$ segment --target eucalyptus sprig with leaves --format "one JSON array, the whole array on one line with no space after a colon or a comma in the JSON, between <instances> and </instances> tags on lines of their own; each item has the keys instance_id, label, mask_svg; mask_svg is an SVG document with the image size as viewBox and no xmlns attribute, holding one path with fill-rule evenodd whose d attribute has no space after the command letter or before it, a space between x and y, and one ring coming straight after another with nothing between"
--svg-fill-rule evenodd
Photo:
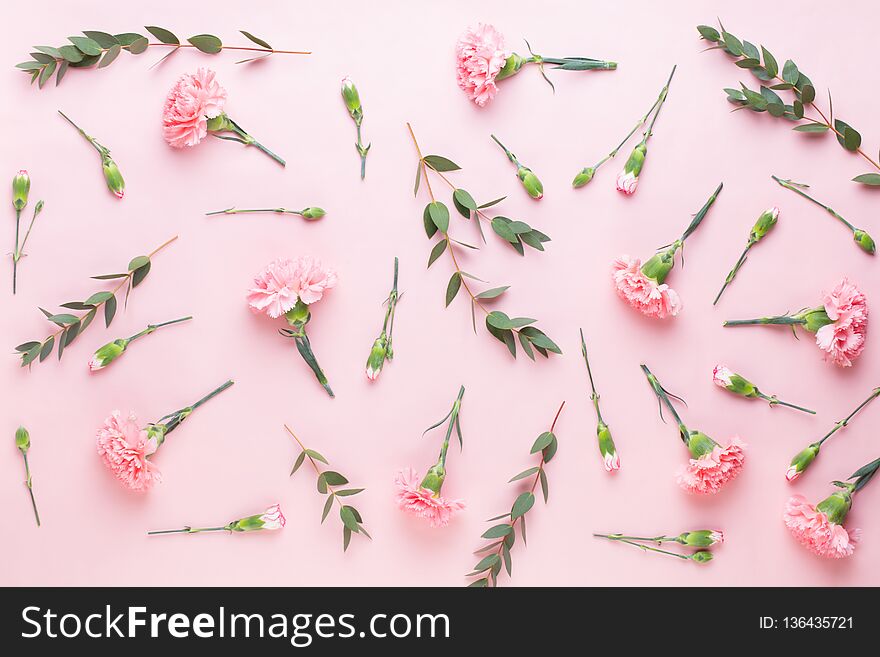
<instances>
[{"instance_id":1,"label":"eucalyptus sprig with leaves","mask_svg":"<svg viewBox=\"0 0 880 657\"><path fill-rule=\"evenodd\" d=\"M59 361L65 349L89 326L99 309L103 309L105 326L109 327L116 314L118 305L117 294L125 288L124 304L127 304L128 298L132 290L143 282L151 269L152 257L176 240L176 235L146 255L138 256L130 260L126 273L116 273L93 276L92 279L103 281L115 280L120 281L110 290L98 291L83 301L72 301L63 304L59 307L74 311L81 311L82 315L67 312L54 314L40 307L47 319L60 328L41 340L28 341L14 348L21 360L21 367L29 365L39 358L39 362L44 361L52 352L56 344Z\"/></svg>"},{"instance_id":2,"label":"eucalyptus sprig with leaves","mask_svg":"<svg viewBox=\"0 0 880 657\"><path fill-rule=\"evenodd\" d=\"M370 539L372 538L363 526L362 516L354 506L344 503L342 499L357 495L365 490L364 488L335 488L349 483L348 479L340 473L327 469L322 469L318 462L329 466L328 460L318 452L305 446L288 426L284 425L285 429L294 439L302 450L296 460L290 473L290 477L308 460L317 474L317 489L319 493L327 497L322 513L321 524L326 520L335 502L339 507L339 513L343 528L343 547L345 552L348 548L353 533L358 533Z\"/></svg>"},{"instance_id":3,"label":"eucalyptus sprig with leaves","mask_svg":"<svg viewBox=\"0 0 880 657\"><path fill-rule=\"evenodd\" d=\"M447 158L436 155L423 155L410 124L407 125L419 158L414 193L418 193L423 177L432 202L427 204L423 213L424 228L429 239L439 236L439 240L435 243L428 260L428 268L445 253L449 254L454 270L447 285L445 300L447 308L462 289L470 296L473 328L476 333L476 308L486 314L486 328L493 337L505 344L512 355L516 357L518 339L523 351L533 361L535 351L546 357L551 353L561 354L559 347L542 331L533 325L537 320L526 317L511 317L500 311L487 309L486 303L503 295L511 286L500 286L474 292L469 281L486 282L461 269L456 252L459 248L478 249L473 246L452 238L449 233L450 215L447 205L436 199L430 183L429 170L453 189L453 204L462 218L474 220L485 243L480 221L488 221L496 234L512 246L520 255L524 255L524 245L543 252L543 243L551 240L548 236L525 223L500 216L490 218L483 210L500 202L504 197L479 205L467 191L456 186L444 173L459 170L459 166Z\"/></svg>"},{"instance_id":4,"label":"eucalyptus sprig with leaves","mask_svg":"<svg viewBox=\"0 0 880 657\"><path fill-rule=\"evenodd\" d=\"M535 490L540 483L543 498L546 505L549 498L549 485L545 467L554 457L558 448L558 442L554 432L555 426L565 404L564 400L556 413L549 430L540 434L530 450L530 454L541 454L538 464L519 473L510 479L510 483L532 478L526 490L519 494L512 505L510 512L491 518L486 522L493 522L506 519L503 523L494 525L484 532L481 538L492 541L476 551L476 554L489 553L478 562L467 576L477 578L470 583L468 587L495 587L502 567L506 570L508 577L512 577L512 560L511 551L516 539L516 527L518 523L523 545L527 544L526 516L536 501Z\"/></svg>"},{"instance_id":5,"label":"eucalyptus sprig with leaves","mask_svg":"<svg viewBox=\"0 0 880 657\"><path fill-rule=\"evenodd\" d=\"M808 184L798 183L788 179L782 179L774 175L770 176L781 186L792 191L816 205L822 208L829 214L840 222L850 230L853 235L853 239L860 248L870 255L874 255L876 248L875 242L871 236L864 230L856 227L844 218L829 206L817 200L803 190L810 188Z\"/></svg>"},{"instance_id":6,"label":"eucalyptus sprig with leaves","mask_svg":"<svg viewBox=\"0 0 880 657\"><path fill-rule=\"evenodd\" d=\"M59 109L58 113L84 137L97 151L101 157L102 169L106 184L108 188L117 198L122 199L124 195L124 180L120 171L117 165L110 154L110 149L102 145L93 137L88 134Z\"/></svg>"},{"instance_id":7,"label":"eucalyptus sprig with leaves","mask_svg":"<svg viewBox=\"0 0 880 657\"><path fill-rule=\"evenodd\" d=\"M246 63L267 57L273 54L292 54L309 55L309 51L276 50L264 40L248 32L241 30L241 34L258 47L224 46L220 38L210 34L200 34L189 37L184 44L180 38L167 29L155 26L148 26L144 29L158 41L152 43L147 36L137 33L112 34L101 31L82 31L83 36L68 36L69 43L57 47L45 46L35 46L29 60L16 64L17 68L31 76L31 83L37 82L41 89L55 75L57 86L70 68L104 68L113 63L123 50L133 55L141 54L149 48L170 48L172 49L153 65L156 66L182 48L193 48L203 53L213 55L225 50L241 51L255 54L235 63Z\"/></svg>"},{"instance_id":8,"label":"eucalyptus sprig with leaves","mask_svg":"<svg viewBox=\"0 0 880 657\"><path fill-rule=\"evenodd\" d=\"M756 90L740 82L740 89L724 88L728 101L737 106L734 111L741 109L748 109L755 112L765 112L771 116L795 122L794 131L814 135L822 135L830 132L835 135L839 144L846 150L860 155L875 171L857 176L852 180L865 185L880 186L880 164L861 148L862 140L861 134L846 122L834 116L832 97L829 90L827 114L816 102L817 93L813 81L790 59L786 60L781 68L773 54L764 46L759 47L728 32L719 21L719 29L705 25L696 26L702 39L713 44L708 50L721 49L734 58L736 66L750 71L759 82ZM778 95L776 91L791 92L793 97L789 103ZM806 111L814 111L816 116L807 116Z\"/></svg>"}]
</instances>

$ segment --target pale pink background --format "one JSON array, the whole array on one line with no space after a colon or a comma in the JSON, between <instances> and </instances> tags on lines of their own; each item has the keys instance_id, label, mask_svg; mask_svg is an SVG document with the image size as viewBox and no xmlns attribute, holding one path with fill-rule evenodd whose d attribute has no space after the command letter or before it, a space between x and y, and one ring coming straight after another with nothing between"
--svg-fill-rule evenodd
<instances>
[{"instance_id":1,"label":"pale pink background","mask_svg":"<svg viewBox=\"0 0 880 657\"><path fill-rule=\"evenodd\" d=\"M880 585L880 483L860 494L847 524L864 527L864 543L848 561L822 562L794 543L781 521L783 503L795 491L817 501L830 492L829 482L878 456L876 405L832 442L807 474L792 487L782 478L790 457L868 396L880 359L875 337L854 369L826 365L808 335L796 342L784 329L722 330L722 319L799 309L847 274L878 301L876 265L830 217L770 181L770 173L813 183L815 194L878 236L877 194L847 181L869 168L828 139L805 139L765 116L730 112L720 88L752 80L718 52L703 53L694 26L719 14L733 32L795 59L824 92L831 84L838 114L860 130L870 153L879 145L877 95L858 63L874 59L877 14L872 2L849 2L846 33L829 24L826 4L694 2L517 3L505 2L383 3L381 11L365 3L152 2L150 9L91 1L10 6L5 16L14 29L0 44L4 181L24 166L32 175L31 201L47 201L20 271L20 293L10 296L11 266L4 271L1 343L9 348L49 329L38 310L101 290L88 276L113 271L177 233L181 239L155 259L153 271L109 331L97 322L57 361L21 371L12 353L2 370L0 582L9 585L463 585L487 517L506 511L519 490L506 479L534 463L528 450L564 398L558 458L548 466L552 499L529 514L530 545L515 548L513 585ZM424 270L430 248L420 221L426 197L411 194L416 159L404 122L411 121L425 151L451 157L465 168L453 178L481 199L510 195L498 211L527 221L554 237L546 253L519 257L495 239L463 266L493 283L513 285L499 308L536 317L566 353L547 362L516 361L482 330L474 337L465 300L443 307L448 261ZM37 91L13 67L37 43L58 44L78 30L139 31L144 23L166 26L182 36L211 31L231 45L247 45L236 29L248 29L280 48L315 50L311 57L277 56L253 66L235 66L235 52L212 57L183 51L151 71L158 52L122 57L106 71L71 71L61 86ZM316 307L309 334L338 397L329 400L274 323L248 313L243 296L252 275L273 257L315 253L339 271L340 284ZM524 35L541 54L592 56L620 61L617 73L552 73L555 96L533 68L506 82L491 107L479 111L455 85L452 49L460 30L479 19L494 22L520 52ZM194 400L230 376L237 384L188 420L156 458L166 480L146 497L129 494L112 479L95 454L94 430L112 409L134 409L145 423ZM229 114L289 161L283 170L255 150L213 140L187 152L173 151L160 138L162 98L178 74L211 65L229 91ZM646 361L669 388L687 398L686 421L721 440L738 433L751 447L743 475L715 498L686 497L672 476L686 455L673 426L662 424L638 363ZM645 257L678 234L721 179L726 187L670 280L686 305L680 317L665 324L643 320L616 299L609 282L609 261L624 251ZM452 448L445 494L465 498L470 508L447 529L433 530L395 510L392 481L398 467L430 465L442 435L420 432L444 414L463 382L465 452ZM357 485L369 489L356 500L375 541L355 539L343 556L338 518L319 524L322 502L309 469L287 478L298 449L281 428L285 421ZM679 65L636 196L626 199L613 189L624 155L604 168L587 189L571 190L570 178L613 146L652 101L674 62ZM729 540L705 568L593 539L591 531L673 532L704 527L723 529ZM275 534L145 537L145 530L225 522L280 501L288 526ZM362 366L380 325L395 254L401 259L401 290L393 361L375 386L366 382ZM577 327L587 332L604 413L622 454L623 470L612 478L600 466ZM818 409L813 417L731 397L711 385L711 367L720 359L782 398ZM96 346L186 313L196 320L148 337L101 375L89 376L85 364ZM761 209L780 206L780 225L754 253L717 308L710 303ZM358 180L353 125L339 97L339 80L348 73L357 82L366 109L365 137L372 142L365 183ZM104 188L97 155L55 112L59 107L112 149L128 183L121 203ZM269 216L205 218L205 210L266 205L325 206L321 222ZM527 198L488 133L497 133L544 181L547 196L539 204ZM45 525L35 528L12 432L20 422L30 428L35 491ZM8 207L2 243L11 250L13 211ZM454 217L454 234L473 242L472 228Z\"/></svg>"}]
</instances>

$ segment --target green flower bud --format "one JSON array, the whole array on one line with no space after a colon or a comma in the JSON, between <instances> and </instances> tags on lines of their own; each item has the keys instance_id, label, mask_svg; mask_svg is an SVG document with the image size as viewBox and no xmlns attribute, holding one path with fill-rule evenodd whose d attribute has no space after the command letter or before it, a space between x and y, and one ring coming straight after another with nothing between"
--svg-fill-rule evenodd
<instances>
[{"instance_id":1,"label":"green flower bud","mask_svg":"<svg viewBox=\"0 0 880 657\"><path fill-rule=\"evenodd\" d=\"M610 472L620 469L620 459L618 454L608 425L601 421L597 425L597 435L599 448L601 453L606 471Z\"/></svg>"},{"instance_id":2,"label":"green flower bud","mask_svg":"<svg viewBox=\"0 0 880 657\"><path fill-rule=\"evenodd\" d=\"M13 206L17 211L21 211L27 204L30 186L30 179L26 170L21 170L14 176L13 183Z\"/></svg>"},{"instance_id":3,"label":"green flower bud","mask_svg":"<svg viewBox=\"0 0 880 657\"><path fill-rule=\"evenodd\" d=\"M572 183L573 187L579 188L585 185L591 181L595 173L595 169L592 167L588 167L581 170L575 177Z\"/></svg>"},{"instance_id":4,"label":"green flower bud","mask_svg":"<svg viewBox=\"0 0 880 657\"><path fill-rule=\"evenodd\" d=\"M302 211L302 217L308 220L315 220L325 216L326 212L322 208L318 207L308 207Z\"/></svg>"},{"instance_id":5,"label":"green flower bud","mask_svg":"<svg viewBox=\"0 0 880 657\"><path fill-rule=\"evenodd\" d=\"M769 233L772 228L776 225L779 213L779 209L774 206L761 214L751 230L749 238L749 243L756 243Z\"/></svg>"},{"instance_id":6,"label":"green flower bud","mask_svg":"<svg viewBox=\"0 0 880 657\"><path fill-rule=\"evenodd\" d=\"M433 491L435 495L439 496L445 477L445 469L443 465L438 463L429 469L420 485L423 488Z\"/></svg>"},{"instance_id":7,"label":"green flower bud","mask_svg":"<svg viewBox=\"0 0 880 657\"><path fill-rule=\"evenodd\" d=\"M375 381L379 377L387 355L387 338L384 332L375 341L368 358L366 366L366 372L367 378L371 381Z\"/></svg>"},{"instance_id":8,"label":"green flower bud","mask_svg":"<svg viewBox=\"0 0 880 657\"><path fill-rule=\"evenodd\" d=\"M646 157L647 147L645 143L640 143L633 150L625 164L624 169L624 173L631 173L637 178L640 174Z\"/></svg>"},{"instance_id":9,"label":"green flower bud","mask_svg":"<svg viewBox=\"0 0 880 657\"><path fill-rule=\"evenodd\" d=\"M29 433L25 427L21 426L16 430L15 439L16 446L23 454L27 452L30 447L30 440Z\"/></svg>"},{"instance_id":10,"label":"green flower bud","mask_svg":"<svg viewBox=\"0 0 880 657\"><path fill-rule=\"evenodd\" d=\"M816 509L826 514L830 522L839 525L843 523L852 505L852 495L850 489L846 488L835 492L816 506Z\"/></svg>"},{"instance_id":11,"label":"green flower bud","mask_svg":"<svg viewBox=\"0 0 880 657\"><path fill-rule=\"evenodd\" d=\"M684 532L676 538L676 542L692 547L705 548L719 543L723 543L724 539L723 532L712 530L696 530L698 531Z\"/></svg>"},{"instance_id":12,"label":"green flower bud","mask_svg":"<svg viewBox=\"0 0 880 657\"><path fill-rule=\"evenodd\" d=\"M540 200L543 196L543 186L541 182L533 172L526 167L520 166L517 171L517 175L526 191L533 199Z\"/></svg>"},{"instance_id":13,"label":"green flower bud","mask_svg":"<svg viewBox=\"0 0 880 657\"><path fill-rule=\"evenodd\" d=\"M706 550L702 550L696 552L691 555L691 560L697 563L707 563L711 561L713 557L713 555L710 551Z\"/></svg>"},{"instance_id":14,"label":"green flower bud","mask_svg":"<svg viewBox=\"0 0 880 657\"><path fill-rule=\"evenodd\" d=\"M505 64L496 76L495 78L496 82L512 76L519 72L525 63L525 58L515 53L513 53L506 59Z\"/></svg>"},{"instance_id":15,"label":"green flower bud","mask_svg":"<svg viewBox=\"0 0 880 657\"><path fill-rule=\"evenodd\" d=\"M868 233L860 229L856 229L854 232L854 240L862 250L872 255L875 253L875 242Z\"/></svg>"},{"instance_id":16,"label":"green flower bud","mask_svg":"<svg viewBox=\"0 0 880 657\"><path fill-rule=\"evenodd\" d=\"M687 445L691 455L694 459L698 459L702 456L711 453L718 444L707 435L699 431L690 431L687 437Z\"/></svg>"},{"instance_id":17,"label":"green flower bud","mask_svg":"<svg viewBox=\"0 0 880 657\"><path fill-rule=\"evenodd\" d=\"M795 480L806 470L816 457L821 449L819 443L813 443L796 455L791 461L790 466L786 474L786 479L790 482Z\"/></svg>"},{"instance_id":18,"label":"green flower bud","mask_svg":"<svg viewBox=\"0 0 880 657\"><path fill-rule=\"evenodd\" d=\"M713 371L713 382L717 385L733 393L749 398L759 397L760 393L757 387L752 383L740 375L733 372L724 365L718 364Z\"/></svg>"},{"instance_id":19,"label":"green flower bud","mask_svg":"<svg viewBox=\"0 0 880 657\"><path fill-rule=\"evenodd\" d=\"M124 352L129 341L125 339L118 339L99 348L94 354L92 358L89 362L89 370L94 372L107 366Z\"/></svg>"},{"instance_id":20,"label":"green flower bud","mask_svg":"<svg viewBox=\"0 0 880 657\"><path fill-rule=\"evenodd\" d=\"M362 107L357 88L349 77L345 77L342 81L342 95L347 108L352 117L356 120L362 115Z\"/></svg>"},{"instance_id":21,"label":"green flower bud","mask_svg":"<svg viewBox=\"0 0 880 657\"><path fill-rule=\"evenodd\" d=\"M125 185L124 180L120 171L114 160L108 156L102 157L102 167L106 183L109 189L119 198L123 198Z\"/></svg>"}]
</instances>

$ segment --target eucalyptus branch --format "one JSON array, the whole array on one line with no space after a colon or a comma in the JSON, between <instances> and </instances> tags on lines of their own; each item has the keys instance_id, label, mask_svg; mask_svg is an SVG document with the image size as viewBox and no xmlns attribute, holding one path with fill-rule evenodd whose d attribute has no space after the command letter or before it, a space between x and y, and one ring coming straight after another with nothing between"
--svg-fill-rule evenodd
<instances>
[{"instance_id":1,"label":"eucalyptus branch","mask_svg":"<svg viewBox=\"0 0 880 657\"><path fill-rule=\"evenodd\" d=\"M527 544L526 515L535 504L535 490L540 482L543 498L546 505L549 495L549 487L545 468L555 455L558 448L558 442L554 432L555 426L565 404L564 400L556 413L549 430L538 437L530 450L530 454L541 453L538 464L519 473L510 479L509 483L532 477L530 486L516 498L509 512L488 520L491 522L507 518L506 522L492 526L480 538L496 541L479 549L477 553L491 552L478 562L467 576L477 578L468 585L472 587L495 587L502 567L506 569L508 577L512 576L512 563L511 550L515 542L516 528L518 523L523 544Z\"/></svg>"},{"instance_id":2,"label":"eucalyptus branch","mask_svg":"<svg viewBox=\"0 0 880 657\"><path fill-rule=\"evenodd\" d=\"M317 476L317 491L327 497L322 514L321 523L323 523L335 503L339 506L340 518L343 524L343 542L344 552L348 549L352 534L357 533L371 539L371 537L364 527L362 517L355 507L344 503L340 498L353 496L363 492L365 488L352 488L338 489L334 487L349 484L349 479L337 472L321 468L317 462L329 465L327 459L318 452L305 446L286 423L283 427L297 443L301 450L290 473L290 477L302 466L307 458Z\"/></svg>"}]
</instances>

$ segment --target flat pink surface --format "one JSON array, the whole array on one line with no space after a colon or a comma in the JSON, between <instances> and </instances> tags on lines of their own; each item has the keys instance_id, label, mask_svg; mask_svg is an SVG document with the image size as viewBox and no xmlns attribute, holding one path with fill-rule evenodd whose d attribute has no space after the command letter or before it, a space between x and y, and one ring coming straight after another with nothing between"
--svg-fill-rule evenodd
<instances>
[{"instance_id":1,"label":"flat pink surface","mask_svg":"<svg viewBox=\"0 0 880 657\"><path fill-rule=\"evenodd\" d=\"M877 194L848 181L869 168L831 140L799 136L763 114L731 113L721 88L752 80L719 52L704 53L694 26L720 16L732 31L799 63L823 95L830 84L838 114L862 132L869 153L877 147L877 95L858 64L874 57L877 8L870 2L849 2L846 33L829 25L826 6L707 2L546 3L541 9L507 1L423 3L274 3L152 4L152 8L90 1L9 7L6 22L16 28L2 43L3 181L23 167L32 175L31 203L46 200L20 271L20 292L11 297L11 265L3 269L1 341L7 348L49 332L39 311L104 288L88 276L114 271L177 233L181 239L155 258L152 272L108 331L98 321L58 360L22 370L11 353L2 369L0 583L11 585L463 585L487 518L506 511L520 489L507 478L535 463L528 449L564 399L558 458L548 466L551 494L529 514L529 544L515 546L513 578L502 585L879 585L880 483L859 494L847 525L864 529L862 544L850 560L823 562L795 544L782 523L783 502L795 491L817 502L831 491L830 483L878 456L879 402L833 439L801 481L789 486L783 476L792 455L832 427L879 383L876 336L852 370L825 364L810 337L767 328L722 329L721 320L800 309L847 274L878 303L877 262L858 250L842 225L769 179L771 173L803 181L852 222L878 234ZM479 254L466 254L463 267L495 285L513 285L498 308L537 318L565 353L548 361L515 360L481 328L475 337L464 297L443 308L449 262L424 269L430 247L421 225L426 190L411 196L416 156L405 126L410 120L425 152L447 155L464 168L451 176L481 200L508 195L498 212L530 223L553 237L546 252L519 257L492 236ZM125 53L107 70L71 71L60 87L37 91L12 67L37 43L57 44L80 29L139 31L156 23L183 35L212 32L231 45L248 45L235 30L248 29L279 48L314 50L311 57L277 55L256 65L238 66L233 51L213 57L183 51L153 70L154 48L137 58ZM273 321L250 314L243 298L252 276L274 257L314 253L339 271L340 283L316 308L308 332L338 397L328 399ZM552 73L555 96L532 67L502 84L498 98L483 111L470 104L456 86L452 50L459 31L478 19L494 22L518 52L525 36L539 53L616 59L616 73ZM146 496L130 494L115 482L96 457L94 431L112 409L134 410L145 423L191 402L228 377L237 383L171 435L156 460L166 480ZM182 153L165 146L160 131L161 103L177 75L208 65L229 91L228 113L289 162L283 170L259 152L215 139ZM663 324L642 319L616 298L609 281L609 262L621 252L645 256L678 235L720 180L726 188L669 279L685 303L681 316ZM722 441L737 433L750 445L744 474L713 499L688 498L673 480L686 455L673 426L661 423L639 362L688 402L684 420ZM445 413L462 383L467 387L462 414L465 450L451 449L445 494L466 499L469 508L446 529L432 530L395 509L392 480L399 467L431 465L442 435L420 433ZM281 427L285 422L366 492L357 498L373 542L356 537L345 555L337 516L319 524L322 502L309 469L287 478L298 449ZM679 68L654 134L638 193L627 199L613 189L623 153L582 190L569 187L575 172L605 154L648 108L675 62ZM700 528L723 528L728 540L705 567L591 539L591 532L671 533ZM227 522L279 500L289 521L281 533L148 537L145 530ZM401 301L394 338L396 357L373 386L363 376L364 361L380 327L394 256L400 256ZM601 468L577 328L586 331L602 405L621 454L623 470L612 477ZM712 366L720 360L784 399L816 408L815 417L730 396L711 384ZM156 322L188 314L196 320L150 335L107 370L91 377L85 366L94 348ZM759 245L716 309L710 304L761 210L779 205L780 225ZM127 180L126 199L117 202L104 187L96 154L55 112L61 108L111 149ZM344 74L356 80L365 106L364 136L372 142L365 183L359 180L353 125L338 94ZM206 211L230 207L321 205L329 214L318 223L274 216L204 217ZM488 133L500 136L544 181L547 196L537 204L526 196ZM20 422L32 432L30 459L44 527L35 528L12 435ZM453 216L453 235L474 242L474 227ZM12 210L5 205L4 251L12 249Z\"/></svg>"}]
</instances>

